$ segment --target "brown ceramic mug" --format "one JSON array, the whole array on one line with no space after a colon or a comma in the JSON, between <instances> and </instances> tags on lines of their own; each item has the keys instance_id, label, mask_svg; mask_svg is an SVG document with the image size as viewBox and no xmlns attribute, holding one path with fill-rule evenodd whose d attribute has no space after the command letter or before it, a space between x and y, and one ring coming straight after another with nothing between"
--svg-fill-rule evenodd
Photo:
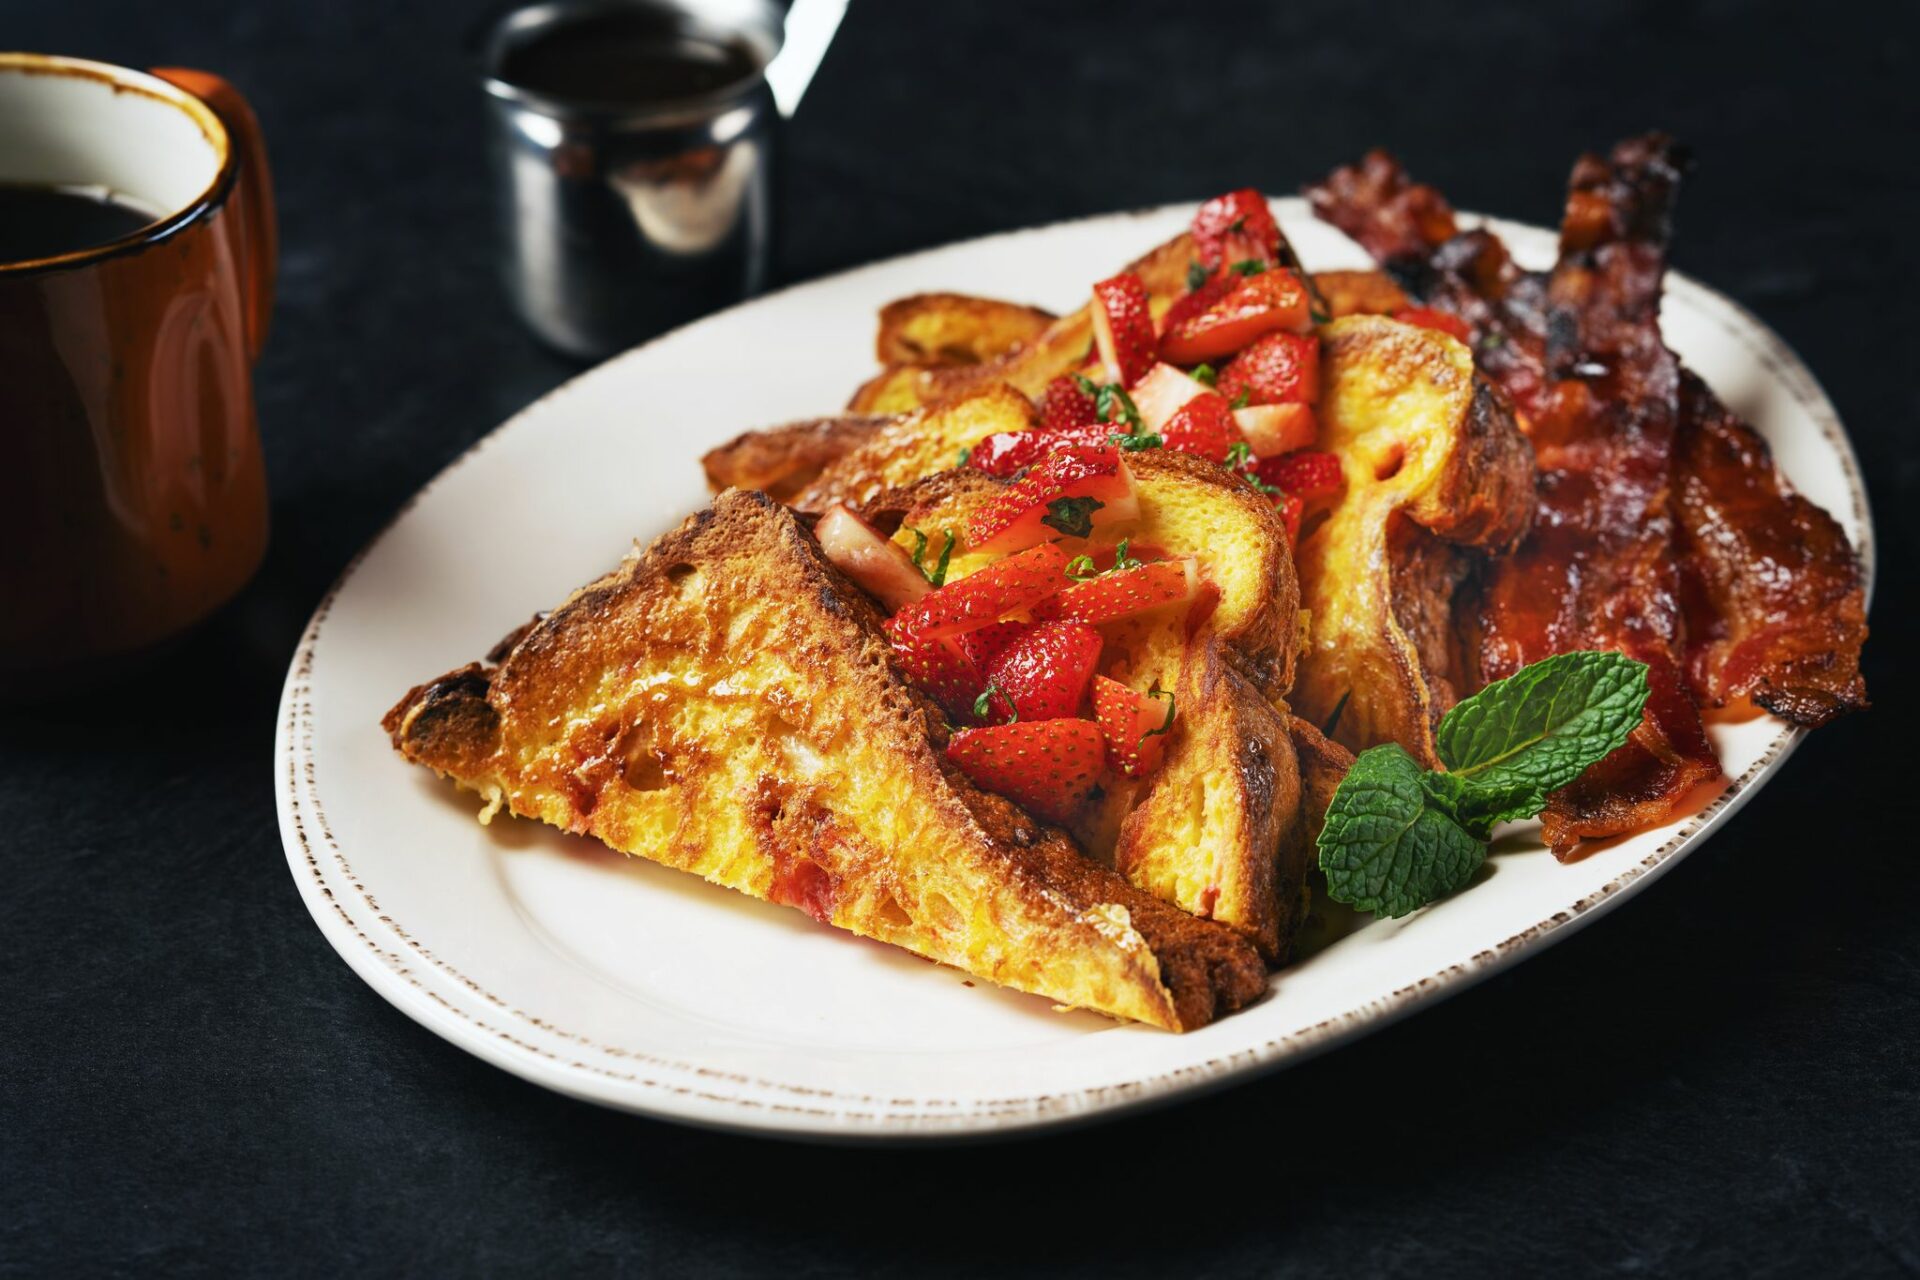
<instances>
[{"instance_id":1,"label":"brown ceramic mug","mask_svg":"<svg viewBox=\"0 0 1920 1280\"><path fill-rule=\"evenodd\" d=\"M208 73L171 68L145 73L88 61L0 52L0 209L45 211L41 202L91 192L151 219L102 242L34 256L21 214L0 236L0 371L0 697L66 688L127 662L194 624L235 594L258 567L267 541L268 503L250 372L265 337L275 270L275 226L264 148L252 111L230 84ZM42 222L71 231L82 219L61 220L56 202Z\"/></svg>"}]
</instances>

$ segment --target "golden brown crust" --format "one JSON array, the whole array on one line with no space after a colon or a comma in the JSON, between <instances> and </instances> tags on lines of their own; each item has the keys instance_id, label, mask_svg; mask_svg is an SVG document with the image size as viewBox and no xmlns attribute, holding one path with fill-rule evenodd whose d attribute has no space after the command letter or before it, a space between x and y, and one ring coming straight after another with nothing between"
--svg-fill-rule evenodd
<instances>
[{"instance_id":1,"label":"golden brown crust","mask_svg":"<svg viewBox=\"0 0 1920 1280\"><path fill-rule=\"evenodd\" d=\"M1030 340L998 356L975 365L920 367L905 365L889 368L860 387L849 403L849 410L858 413L899 412L916 407L940 404L998 382L1005 382L1031 398L1037 398L1051 379L1075 371L1087 362L1093 346L1093 323L1089 306L1058 318ZM1122 269L1139 275L1151 299L1162 307L1185 290L1187 268L1196 255L1190 235L1181 234Z\"/></svg>"},{"instance_id":2,"label":"golden brown crust","mask_svg":"<svg viewBox=\"0 0 1920 1280\"><path fill-rule=\"evenodd\" d=\"M892 419L877 415L844 415L839 417L812 419L744 433L734 439L705 453L701 461L710 487L716 492L729 487L760 490L785 502L816 478L823 468L871 440Z\"/></svg>"},{"instance_id":3,"label":"golden brown crust","mask_svg":"<svg viewBox=\"0 0 1920 1280\"><path fill-rule=\"evenodd\" d=\"M925 293L899 299L881 308L875 351L882 364L926 366L972 365L996 358L1040 336L1057 318L1052 312L1015 303L955 293Z\"/></svg>"},{"instance_id":4,"label":"golden brown crust","mask_svg":"<svg viewBox=\"0 0 1920 1280\"><path fill-rule=\"evenodd\" d=\"M874 606L830 565L796 517L761 494L728 490L712 506L572 596L525 634L494 670L471 666L410 691L383 721L401 753L525 814L775 902L1026 991L1174 1029L1188 1029L1259 997L1266 983L1258 953L1226 928L1186 916L1080 857L1065 836L968 783L941 756L946 731L937 710L894 667Z\"/></svg>"},{"instance_id":5,"label":"golden brown crust","mask_svg":"<svg viewBox=\"0 0 1920 1280\"><path fill-rule=\"evenodd\" d=\"M1289 726L1298 762L1302 792L1303 837L1309 849L1318 841L1328 807L1338 786L1354 762L1354 754L1325 735L1319 727L1297 716L1289 716Z\"/></svg>"},{"instance_id":6,"label":"golden brown crust","mask_svg":"<svg viewBox=\"0 0 1920 1280\"><path fill-rule=\"evenodd\" d=\"M957 465L963 452L996 432L1029 430L1036 424L1032 403L1016 389L991 382L965 396L888 421L867 440L825 466L814 479L790 499L799 510L817 513L840 501L862 506L884 489L910 483L926 475Z\"/></svg>"}]
</instances>

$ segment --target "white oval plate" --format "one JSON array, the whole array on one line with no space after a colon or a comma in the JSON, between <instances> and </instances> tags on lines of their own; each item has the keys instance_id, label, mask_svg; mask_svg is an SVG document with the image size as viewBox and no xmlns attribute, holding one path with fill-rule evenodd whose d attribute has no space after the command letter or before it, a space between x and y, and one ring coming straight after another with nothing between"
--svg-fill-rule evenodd
<instances>
[{"instance_id":1,"label":"white oval plate","mask_svg":"<svg viewBox=\"0 0 1920 1280\"><path fill-rule=\"evenodd\" d=\"M276 742L276 787L284 846L304 900L331 944L378 993L431 1030L493 1064L568 1095L653 1116L730 1129L849 1139L1000 1133L1085 1120L1268 1071L1383 1025L1559 939L1650 883L1745 801L1796 746L1800 733L1769 717L1714 728L1731 785L1684 821L1612 845L1565 867L1527 838L1503 840L1480 882L1403 920L1366 922L1273 977L1271 995L1254 1007L1184 1037L1051 1008L1046 1001L968 982L963 974L530 822L475 823L476 801L392 754L377 720L410 685L478 657L500 636L707 501L698 454L744 429L834 411L871 371L875 309L898 296L941 288L1073 308L1091 283L1183 227L1190 205L1004 234L873 265L767 296L679 330L578 377L497 429L429 484L348 568L313 616L288 673ZM1871 566L1870 523L1857 465L1832 407L1803 365L1754 317L1698 284L1673 276L1664 315L1669 342L1769 439L1792 482L1839 517ZM1358 249L1288 198L1275 205L1304 260L1316 268L1367 265ZM1523 262L1551 260L1550 232L1494 221Z\"/></svg>"}]
</instances>

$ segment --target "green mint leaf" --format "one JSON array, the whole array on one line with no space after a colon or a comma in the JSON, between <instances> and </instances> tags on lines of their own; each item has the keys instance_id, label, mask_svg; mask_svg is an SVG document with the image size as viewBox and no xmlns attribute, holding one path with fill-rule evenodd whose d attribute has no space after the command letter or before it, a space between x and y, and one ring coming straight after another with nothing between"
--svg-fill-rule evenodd
<instances>
[{"instance_id":1,"label":"green mint leaf","mask_svg":"<svg viewBox=\"0 0 1920 1280\"><path fill-rule=\"evenodd\" d=\"M1309 311L1311 323L1316 326L1330 323L1331 319L1330 315L1319 307L1319 305L1310 299Z\"/></svg>"},{"instance_id":2,"label":"green mint leaf","mask_svg":"<svg viewBox=\"0 0 1920 1280\"><path fill-rule=\"evenodd\" d=\"M1422 786L1431 802L1450 816L1470 834L1483 841L1490 839L1492 828L1500 822L1515 821L1534 816L1545 807L1546 794L1528 783L1517 782L1489 785L1457 774L1429 771L1422 774Z\"/></svg>"},{"instance_id":3,"label":"green mint leaf","mask_svg":"<svg viewBox=\"0 0 1920 1280\"><path fill-rule=\"evenodd\" d=\"M1266 263L1257 259L1246 259L1234 263L1230 266L1229 271L1245 277L1250 277L1261 273L1268 269Z\"/></svg>"},{"instance_id":4,"label":"green mint leaf","mask_svg":"<svg viewBox=\"0 0 1920 1280\"><path fill-rule=\"evenodd\" d=\"M913 564L924 572L923 559L929 542L923 531L909 526L908 531L912 533L915 539L915 546L911 556Z\"/></svg>"},{"instance_id":5,"label":"green mint leaf","mask_svg":"<svg viewBox=\"0 0 1920 1280\"><path fill-rule=\"evenodd\" d=\"M988 719L991 713L992 699L997 695L1006 706L1010 717L1007 723L1017 723L1019 717L1018 710L1011 697L995 684L989 683L974 703L973 710L975 717L982 720Z\"/></svg>"},{"instance_id":6,"label":"green mint leaf","mask_svg":"<svg viewBox=\"0 0 1920 1280\"><path fill-rule=\"evenodd\" d=\"M1101 575L1090 555L1083 554L1069 561L1064 571L1070 577L1077 581L1086 581Z\"/></svg>"},{"instance_id":7,"label":"green mint leaf","mask_svg":"<svg viewBox=\"0 0 1920 1280\"><path fill-rule=\"evenodd\" d=\"M1122 538L1115 548L1115 558L1112 571L1117 572L1143 567L1143 562L1129 555L1130 539Z\"/></svg>"},{"instance_id":8,"label":"green mint leaf","mask_svg":"<svg viewBox=\"0 0 1920 1280\"><path fill-rule=\"evenodd\" d=\"M1622 745L1639 721L1648 696L1647 665L1613 652L1577 651L1544 659L1458 703L1440 722L1435 737L1437 752L1450 773L1487 789L1532 788L1543 796L1576 780L1585 769Z\"/></svg>"},{"instance_id":9,"label":"green mint leaf","mask_svg":"<svg viewBox=\"0 0 1920 1280\"><path fill-rule=\"evenodd\" d=\"M1108 442L1125 450L1134 451L1162 447L1164 443L1163 437L1156 433L1139 432L1131 434L1115 433L1109 435Z\"/></svg>"},{"instance_id":10,"label":"green mint leaf","mask_svg":"<svg viewBox=\"0 0 1920 1280\"><path fill-rule=\"evenodd\" d=\"M931 586L938 588L944 585L949 567L950 559L956 543L956 534L952 528L943 528L944 544L935 568L931 573L925 573ZM924 551L925 539L921 536L920 547Z\"/></svg>"},{"instance_id":11,"label":"green mint leaf","mask_svg":"<svg viewBox=\"0 0 1920 1280\"><path fill-rule=\"evenodd\" d=\"M1422 782L1426 771L1398 744L1385 744L1362 753L1334 793L1317 846L1330 898L1387 917L1402 917L1422 905L1464 886L1485 859L1486 845L1434 802Z\"/></svg>"},{"instance_id":12,"label":"green mint leaf","mask_svg":"<svg viewBox=\"0 0 1920 1280\"><path fill-rule=\"evenodd\" d=\"M1096 416L1099 421L1113 421L1113 412L1117 409L1122 420L1138 431L1143 422L1136 405L1126 391L1117 384L1109 384L1099 388L1096 399Z\"/></svg>"},{"instance_id":13,"label":"green mint leaf","mask_svg":"<svg viewBox=\"0 0 1920 1280\"><path fill-rule=\"evenodd\" d=\"M1232 401L1231 408L1236 410L1247 407L1250 401L1251 393L1251 386L1241 388L1241 390Z\"/></svg>"},{"instance_id":14,"label":"green mint leaf","mask_svg":"<svg viewBox=\"0 0 1920 1280\"><path fill-rule=\"evenodd\" d=\"M1196 261L1189 264L1187 276L1187 286L1189 291L1197 291L1205 285L1211 274L1209 270L1203 263Z\"/></svg>"},{"instance_id":15,"label":"green mint leaf","mask_svg":"<svg viewBox=\"0 0 1920 1280\"><path fill-rule=\"evenodd\" d=\"M1224 464L1231 469L1243 469L1251 459L1251 446L1245 441L1237 441L1229 446Z\"/></svg>"},{"instance_id":16,"label":"green mint leaf","mask_svg":"<svg viewBox=\"0 0 1920 1280\"><path fill-rule=\"evenodd\" d=\"M1083 394L1091 398L1097 398L1101 389L1099 384L1094 383L1088 376L1075 371L1071 376Z\"/></svg>"},{"instance_id":17,"label":"green mint leaf","mask_svg":"<svg viewBox=\"0 0 1920 1280\"><path fill-rule=\"evenodd\" d=\"M1148 692L1147 697L1157 700L1164 698L1168 704L1165 719L1159 727L1141 734L1135 745L1135 751L1151 737L1164 735L1169 733L1175 718L1177 705L1174 692L1160 689L1157 682Z\"/></svg>"},{"instance_id":18,"label":"green mint leaf","mask_svg":"<svg viewBox=\"0 0 1920 1280\"><path fill-rule=\"evenodd\" d=\"M1048 514L1041 519L1042 524L1055 529L1066 536L1081 538L1089 536L1092 530L1092 513L1106 505L1093 497L1064 497L1047 503Z\"/></svg>"},{"instance_id":19,"label":"green mint leaf","mask_svg":"<svg viewBox=\"0 0 1920 1280\"><path fill-rule=\"evenodd\" d=\"M1203 362L1195 367L1189 375L1202 384L1210 388L1216 386L1217 372L1210 364Z\"/></svg>"},{"instance_id":20,"label":"green mint leaf","mask_svg":"<svg viewBox=\"0 0 1920 1280\"><path fill-rule=\"evenodd\" d=\"M968 463L971 457L973 449L970 445L962 448L959 452L956 467L965 467Z\"/></svg>"}]
</instances>

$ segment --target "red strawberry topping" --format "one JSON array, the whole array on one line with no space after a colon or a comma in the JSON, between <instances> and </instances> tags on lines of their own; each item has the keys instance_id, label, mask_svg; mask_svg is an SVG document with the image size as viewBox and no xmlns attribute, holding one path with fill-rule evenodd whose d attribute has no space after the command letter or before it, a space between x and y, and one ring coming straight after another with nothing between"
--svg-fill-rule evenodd
<instances>
[{"instance_id":1,"label":"red strawberry topping","mask_svg":"<svg viewBox=\"0 0 1920 1280\"><path fill-rule=\"evenodd\" d=\"M1217 392L1204 392L1181 406L1161 428L1164 446L1169 450L1192 453L1217 463L1224 463L1232 446L1241 440L1242 436L1226 398Z\"/></svg>"},{"instance_id":2,"label":"red strawberry topping","mask_svg":"<svg viewBox=\"0 0 1920 1280\"><path fill-rule=\"evenodd\" d=\"M1059 430L1092 425L1097 421L1096 402L1095 397L1087 393L1072 376L1062 375L1053 379L1046 387L1042 397L1040 426L1042 430Z\"/></svg>"},{"instance_id":3,"label":"red strawberry topping","mask_svg":"<svg viewBox=\"0 0 1920 1280\"><path fill-rule=\"evenodd\" d=\"M1022 549L1060 536L1086 538L1093 530L1096 512L1102 524L1130 519L1139 513L1133 478L1116 446L1057 448L1048 453L1023 476L977 510L967 521L968 544L972 550L989 553Z\"/></svg>"},{"instance_id":4,"label":"red strawberry topping","mask_svg":"<svg viewBox=\"0 0 1920 1280\"><path fill-rule=\"evenodd\" d=\"M1202 583L1196 560L1186 558L1146 564L1140 567L1107 574L1069 586L1033 609L1036 617L1096 623L1193 599Z\"/></svg>"},{"instance_id":5,"label":"red strawberry topping","mask_svg":"<svg viewBox=\"0 0 1920 1280\"><path fill-rule=\"evenodd\" d=\"M1262 335L1281 330L1305 332L1312 326L1310 303L1305 289L1291 272L1274 268L1247 278L1207 311L1169 326L1160 341L1160 356L1173 364L1187 365L1220 359L1243 348Z\"/></svg>"},{"instance_id":6,"label":"red strawberry topping","mask_svg":"<svg viewBox=\"0 0 1920 1280\"><path fill-rule=\"evenodd\" d=\"M1002 794L1043 819L1056 822L1068 821L1094 785L1105 753L1101 729L1090 720L1056 719L963 729L954 734L947 748L947 757L980 787Z\"/></svg>"},{"instance_id":7,"label":"red strawberry topping","mask_svg":"<svg viewBox=\"0 0 1920 1280\"><path fill-rule=\"evenodd\" d=\"M969 456L969 465L997 478L1007 478L1032 465L1052 450L1065 446L1092 448L1107 446L1115 432L1125 433L1125 426L1098 421L1071 427L996 433L985 438L974 446Z\"/></svg>"},{"instance_id":8,"label":"red strawberry topping","mask_svg":"<svg viewBox=\"0 0 1920 1280\"><path fill-rule=\"evenodd\" d=\"M1305 501L1312 501L1338 494L1344 485L1344 476L1339 459L1334 454L1321 451L1299 451L1276 457L1263 459L1254 466L1255 474L1264 482Z\"/></svg>"},{"instance_id":9,"label":"red strawberry topping","mask_svg":"<svg viewBox=\"0 0 1920 1280\"><path fill-rule=\"evenodd\" d=\"M1175 703L1171 694L1153 695L1138 693L1119 682L1102 676L1094 676L1092 693L1095 715L1106 743L1106 759L1111 766L1130 777L1141 777L1154 771L1161 763L1167 736L1175 715Z\"/></svg>"},{"instance_id":10,"label":"red strawberry topping","mask_svg":"<svg viewBox=\"0 0 1920 1280\"><path fill-rule=\"evenodd\" d=\"M1231 401L1239 401L1244 391L1247 405L1264 405L1288 402L1311 403L1319 398L1319 343L1314 336L1277 331L1258 338L1219 371L1217 390Z\"/></svg>"},{"instance_id":11,"label":"red strawberry topping","mask_svg":"<svg viewBox=\"0 0 1920 1280\"><path fill-rule=\"evenodd\" d=\"M1094 285L1092 310L1097 346L1110 380L1129 387L1150 369L1155 359L1156 339L1148 295L1140 278L1132 273L1124 273Z\"/></svg>"},{"instance_id":12,"label":"red strawberry topping","mask_svg":"<svg viewBox=\"0 0 1920 1280\"><path fill-rule=\"evenodd\" d=\"M1312 406L1298 403L1250 406L1234 411L1234 419L1255 455L1261 457L1274 456L1310 446L1317 440L1318 428L1317 419Z\"/></svg>"},{"instance_id":13,"label":"red strawberry topping","mask_svg":"<svg viewBox=\"0 0 1920 1280\"><path fill-rule=\"evenodd\" d=\"M985 719L990 723L1003 723L1013 719L1039 721L1078 715L1103 644L1099 632L1081 623L1044 623L1025 630L986 664Z\"/></svg>"},{"instance_id":14,"label":"red strawberry topping","mask_svg":"<svg viewBox=\"0 0 1920 1280\"><path fill-rule=\"evenodd\" d=\"M1281 232L1265 199L1258 191L1249 188L1233 191L1205 202L1195 214L1191 228L1202 262L1210 268L1229 267L1241 261L1256 261L1270 266L1278 263Z\"/></svg>"},{"instance_id":15,"label":"red strawberry topping","mask_svg":"<svg viewBox=\"0 0 1920 1280\"><path fill-rule=\"evenodd\" d=\"M935 640L979 629L1017 611L1030 609L1071 583L1065 572L1069 557L1058 545L1048 542L991 564L935 590L894 616L890 626L896 635L915 641Z\"/></svg>"}]
</instances>

